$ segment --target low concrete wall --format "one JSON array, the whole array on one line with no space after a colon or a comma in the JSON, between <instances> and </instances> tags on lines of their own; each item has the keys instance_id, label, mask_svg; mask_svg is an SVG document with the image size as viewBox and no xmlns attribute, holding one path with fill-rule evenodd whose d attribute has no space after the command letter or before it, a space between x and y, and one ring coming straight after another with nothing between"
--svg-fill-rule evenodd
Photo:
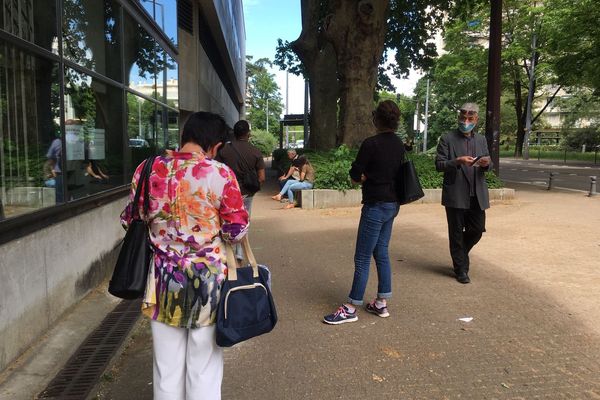
<instances>
[{"instance_id":1,"label":"low concrete wall","mask_svg":"<svg viewBox=\"0 0 600 400\"><path fill-rule=\"evenodd\" d=\"M112 271L124 231L120 225L118 217L125 203L123 199L98 208L16 240L0 245L0 272L2 276L0 285L0 371L29 347L31 343L49 329L63 313L80 300L93 288L97 287Z\"/></svg>"},{"instance_id":2,"label":"low concrete wall","mask_svg":"<svg viewBox=\"0 0 600 400\"><path fill-rule=\"evenodd\" d=\"M349 190L343 191L324 189L316 189L312 190L301 190L299 197L299 206L304 209L317 209L339 207L355 207L360 205L362 197L360 190ZM511 200L515 198L515 189L502 188L504 189L489 189L490 200ZM425 196L411 204L426 203L441 203L441 189L423 189Z\"/></svg>"}]
</instances>

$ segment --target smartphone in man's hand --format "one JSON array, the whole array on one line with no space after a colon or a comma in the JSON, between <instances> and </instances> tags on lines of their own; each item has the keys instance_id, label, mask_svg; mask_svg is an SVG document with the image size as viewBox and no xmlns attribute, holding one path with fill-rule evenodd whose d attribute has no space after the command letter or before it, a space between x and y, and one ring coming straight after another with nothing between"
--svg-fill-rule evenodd
<instances>
[{"instance_id":1,"label":"smartphone in man's hand","mask_svg":"<svg viewBox=\"0 0 600 400\"><path fill-rule=\"evenodd\" d=\"M471 166L473 166L484 156L478 156L474 158L471 164Z\"/></svg>"}]
</instances>

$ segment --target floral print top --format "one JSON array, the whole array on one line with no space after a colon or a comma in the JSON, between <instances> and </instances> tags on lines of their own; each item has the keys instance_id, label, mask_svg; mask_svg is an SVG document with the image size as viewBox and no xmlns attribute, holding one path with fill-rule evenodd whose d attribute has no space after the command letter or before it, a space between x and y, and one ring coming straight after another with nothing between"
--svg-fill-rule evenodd
<instances>
[{"instance_id":1,"label":"floral print top","mask_svg":"<svg viewBox=\"0 0 600 400\"><path fill-rule=\"evenodd\" d=\"M244 208L239 186L232 170L223 164L208 158L204 154L167 151L165 156L156 157L150 177L150 206L148 216L151 241L154 247L153 265L150 269L142 309L143 314L152 319L175 327L194 328L213 324L215 320L221 285L227 273L227 267L223 239L235 243L246 234L248 226L248 213ZM123 225L126 229L134 216L132 204L143 164L135 170L128 204L120 217ZM143 196L138 206L141 212Z\"/></svg>"}]
</instances>

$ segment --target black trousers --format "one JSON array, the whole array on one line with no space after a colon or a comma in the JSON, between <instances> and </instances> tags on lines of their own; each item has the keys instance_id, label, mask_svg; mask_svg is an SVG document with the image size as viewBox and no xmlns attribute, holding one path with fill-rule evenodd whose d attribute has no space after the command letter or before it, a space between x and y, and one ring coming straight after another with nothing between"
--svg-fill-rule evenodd
<instances>
[{"instance_id":1,"label":"black trousers","mask_svg":"<svg viewBox=\"0 0 600 400\"><path fill-rule=\"evenodd\" d=\"M470 197L470 209L462 209L446 207L446 212L448 225L449 247L455 273L464 272L469 272L469 253L473 246L479 242L485 229L485 211L481 210L476 197Z\"/></svg>"}]
</instances>

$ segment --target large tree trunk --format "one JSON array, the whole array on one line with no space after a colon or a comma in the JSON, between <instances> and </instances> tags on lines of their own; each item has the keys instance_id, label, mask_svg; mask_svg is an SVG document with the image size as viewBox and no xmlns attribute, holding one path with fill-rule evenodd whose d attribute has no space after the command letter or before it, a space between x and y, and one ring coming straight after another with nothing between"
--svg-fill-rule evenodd
<instances>
[{"instance_id":1,"label":"large tree trunk","mask_svg":"<svg viewBox=\"0 0 600 400\"><path fill-rule=\"evenodd\" d=\"M386 21L389 11L389 0L333 0L331 9L333 13L328 16L325 26L325 33L327 38L333 45L337 55L337 68L340 85L340 127L339 143L351 146L357 145L373 133L371 110L373 106L373 95L377 80L378 66L383 52L386 29Z\"/></svg>"},{"instance_id":2,"label":"large tree trunk","mask_svg":"<svg viewBox=\"0 0 600 400\"><path fill-rule=\"evenodd\" d=\"M310 136L309 147L313 149L325 150L335 147L337 140L337 102L339 94L337 75L336 55L333 46L321 38L318 27L320 18L320 5L318 0L302 0L302 32L298 39L290 44L301 61L305 69L309 84L311 105L310 110Z\"/></svg>"}]
</instances>

